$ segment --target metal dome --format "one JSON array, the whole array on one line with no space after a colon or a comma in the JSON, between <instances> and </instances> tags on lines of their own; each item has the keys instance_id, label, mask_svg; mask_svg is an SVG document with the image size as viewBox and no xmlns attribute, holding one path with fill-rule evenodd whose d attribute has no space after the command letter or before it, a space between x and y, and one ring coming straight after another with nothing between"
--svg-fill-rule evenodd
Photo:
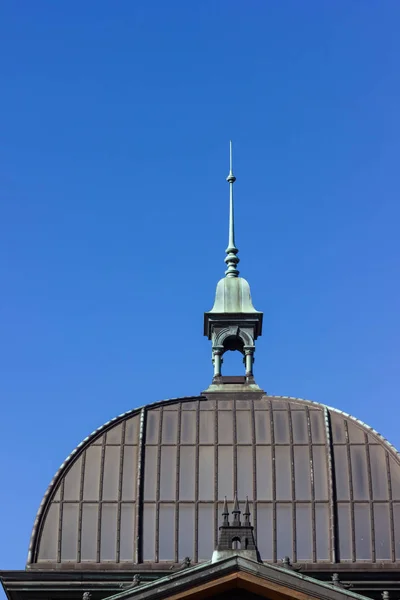
<instances>
[{"instance_id":1,"label":"metal dome","mask_svg":"<svg viewBox=\"0 0 400 600\"><path fill-rule=\"evenodd\" d=\"M320 404L298 399L243 392L214 394L165 401L126 413L103 426L82 442L62 465L45 494L34 525L27 568L128 568L134 564L176 562L188 556L195 562L209 560L216 545L224 495L232 502L236 490L242 506L248 495L259 552L265 562L275 562L287 556L295 563L395 563L400 561L400 461L397 451L376 432L350 416Z\"/></svg>"}]
</instances>

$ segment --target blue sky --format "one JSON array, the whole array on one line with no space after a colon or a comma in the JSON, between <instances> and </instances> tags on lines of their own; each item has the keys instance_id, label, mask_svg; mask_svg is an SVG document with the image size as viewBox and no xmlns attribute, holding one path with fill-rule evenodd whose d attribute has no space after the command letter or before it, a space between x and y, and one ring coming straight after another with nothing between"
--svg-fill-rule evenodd
<instances>
[{"instance_id":1,"label":"blue sky","mask_svg":"<svg viewBox=\"0 0 400 600\"><path fill-rule=\"evenodd\" d=\"M332 405L364 420L400 447L398 397L400 384L399 251L400 59L400 4L396 1L320 0L164 2L163 1L40 1L2 4L0 11L1 96L0 103L0 276L2 283L0 329L0 478L0 569L24 569L33 518L49 481L66 456L90 432L117 414L155 400L199 393L208 386L212 375L209 341L202 337L203 312L211 308L217 280L223 275L228 213L228 142L234 140L237 235L241 274L250 281L255 307L264 311L264 333L257 345L255 371L257 382L270 393L302 397ZM240 361L229 356L227 371L239 370Z\"/></svg>"}]
</instances>

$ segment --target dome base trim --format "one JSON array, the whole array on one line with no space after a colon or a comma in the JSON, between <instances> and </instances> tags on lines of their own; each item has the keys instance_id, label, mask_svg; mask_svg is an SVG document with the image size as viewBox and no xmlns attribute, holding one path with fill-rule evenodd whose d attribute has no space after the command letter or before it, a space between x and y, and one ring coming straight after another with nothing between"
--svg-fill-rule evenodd
<instances>
[{"instance_id":1,"label":"dome base trim","mask_svg":"<svg viewBox=\"0 0 400 600\"><path fill-rule=\"evenodd\" d=\"M255 382L253 377L229 376L220 376L218 377L214 377L210 386L202 393L207 394L213 392L241 393L252 392L260 392L265 393Z\"/></svg>"}]
</instances>

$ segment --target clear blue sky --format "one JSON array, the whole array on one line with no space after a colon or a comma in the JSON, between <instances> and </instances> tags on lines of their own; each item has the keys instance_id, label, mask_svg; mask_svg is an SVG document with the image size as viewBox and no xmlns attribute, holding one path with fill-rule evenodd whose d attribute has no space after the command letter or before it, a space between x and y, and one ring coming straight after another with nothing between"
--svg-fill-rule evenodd
<instances>
[{"instance_id":1,"label":"clear blue sky","mask_svg":"<svg viewBox=\"0 0 400 600\"><path fill-rule=\"evenodd\" d=\"M0 568L24 568L32 524L43 493L61 462L88 433L115 415L148 402L202 392L211 380L210 344L202 335L202 313L212 307L215 285L224 272L228 201L228 141L234 139L237 213L237 229L241 274L250 281L255 307L264 311L264 334L257 346L255 372L258 383L270 393L303 397L332 405L366 421L399 447L400 329L399 305L400 139L400 5L397 0L219 1L29 1L1 3L0 16L1 93L0 100L0 274L1 281L0 354L1 429L0 434Z\"/></svg>"}]
</instances>

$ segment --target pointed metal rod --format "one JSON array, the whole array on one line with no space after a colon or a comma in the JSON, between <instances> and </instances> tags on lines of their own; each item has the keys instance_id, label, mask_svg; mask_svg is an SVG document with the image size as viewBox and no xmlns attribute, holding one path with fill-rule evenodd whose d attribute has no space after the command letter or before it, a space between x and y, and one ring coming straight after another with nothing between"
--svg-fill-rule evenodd
<instances>
[{"instance_id":1,"label":"pointed metal rod","mask_svg":"<svg viewBox=\"0 0 400 600\"><path fill-rule=\"evenodd\" d=\"M226 250L227 257L226 255L225 261L227 265L227 269L225 273L227 277L238 277L239 273L237 266L239 259L237 256L238 250L235 244L234 210L233 189L233 185L237 178L233 174L232 145L232 141L230 141L230 168L227 180L230 186L229 224L229 229L228 246Z\"/></svg>"},{"instance_id":2,"label":"pointed metal rod","mask_svg":"<svg viewBox=\"0 0 400 600\"><path fill-rule=\"evenodd\" d=\"M230 141L230 169L229 174L227 180L230 185L230 201L229 224L229 238L228 247L234 249L232 248L236 248L235 243L234 218L234 213L233 190L233 184L236 179L233 174L232 165L232 141Z\"/></svg>"}]
</instances>

